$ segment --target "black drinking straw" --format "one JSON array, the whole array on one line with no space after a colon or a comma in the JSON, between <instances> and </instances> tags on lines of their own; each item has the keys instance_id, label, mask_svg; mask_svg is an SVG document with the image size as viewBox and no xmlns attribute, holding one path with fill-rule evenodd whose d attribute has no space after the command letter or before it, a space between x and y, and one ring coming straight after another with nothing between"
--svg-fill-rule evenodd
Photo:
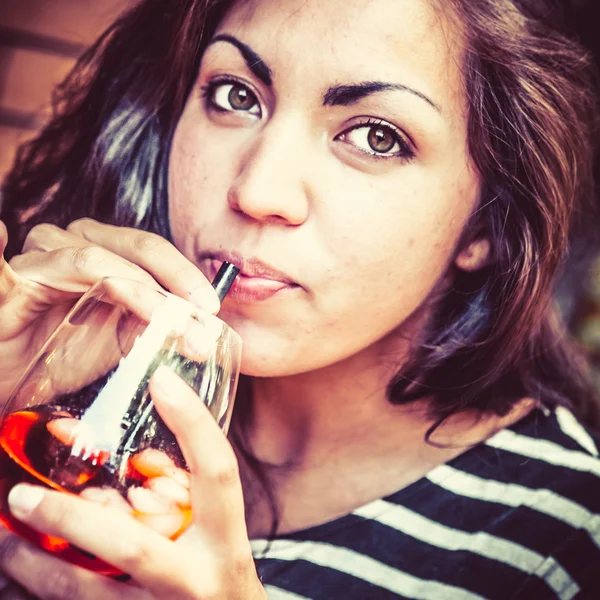
<instances>
[{"instance_id":1,"label":"black drinking straw","mask_svg":"<svg viewBox=\"0 0 600 600\"><path fill-rule=\"evenodd\" d=\"M236 277L239 272L239 268L232 264L224 261L211 284L216 291L220 301L222 302L232 285Z\"/></svg>"}]
</instances>

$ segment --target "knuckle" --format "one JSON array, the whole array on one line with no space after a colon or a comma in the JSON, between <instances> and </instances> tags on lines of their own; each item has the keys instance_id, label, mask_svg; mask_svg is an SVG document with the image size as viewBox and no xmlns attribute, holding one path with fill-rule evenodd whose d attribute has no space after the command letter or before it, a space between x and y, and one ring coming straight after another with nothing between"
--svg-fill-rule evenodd
<instances>
[{"instance_id":1,"label":"knuckle","mask_svg":"<svg viewBox=\"0 0 600 600\"><path fill-rule=\"evenodd\" d=\"M86 217L75 220L67 226L66 230L72 233L80 234L84 231L91 226L97 224L96 220Z\"/></svg>"},{"instance_id":2,"label":"knuckle","mask_svg":"<svg viewBox=\"0 0 600 600\"><path fill-rule=\"evenodd\" d=\"M238 483L239 479L239 468L237 462L231 459L226 459L215 465L213 469L208 474L210 479L213 480L216 485L225 486L230 486Z\"/></svg>"},{"instance_id":3,"label":"knuckle","mask_svg":"<svg viewBox=\"0 0 600 600\"><path fill-rule=\"evenodd\" d=\"M101 261L103 257L103 251L99 247L93 246L81 246L83 247L71 248L70 251L70 259L73 266L78 272L85 272L89 270L92 263Z\"/></svg>"},{"instance_id":4,"label":"knuckle","mask_svg":"<svg viewBox=\"0 0 600 600\"><path fill-rule=\"evenodd\" d=\"M132 242L134 250L142 254L150 253L151 254L158 252L162 248L164 248L165 241L157 235L149 232L136 232L133 237Z\"/></svg>"},{"instance_id":5,"label":"knuckle","mask_svg":"<svg viewBox=\"0 0 600 600\"><path fill-rule=\"evenodd\" d=\"M174 275L173 279L179 281L186 281L191 278L197 278L198 269L194 265L184 264L176 267L174 271ZM207 281L206 287L208 288L210 284Z\"/></svg>"},{"instance_id":6,"label":"knuckle","mask_svg":"<svg viewBox=\"0 0 600 600\"><path fill-rule=\"evenodd\" d=\"M125 567L125 572L135 573L147 568L147 565L150 564L153 559L151 551L143 544L138 543L135 541L130 539L128 540L123 540L119 549L119 554Z\"/></svg>"},{"instance_id":7,"label":"knuckle","mask_svg":"<svg viewBox=\"0 0 600 600\"><path fill-rule=\"evenodd\" d=\"M252 554L250 548L245 549L234 549L229 553L228 564L228 571L237 577L244 578L254 572L255 568Z\"/></svg>"},{"instance_id":8,"label":"knuckle","mask_svg":"<svg viewBox=\"0 0 600 600\"><path fill-rule=\"evenodd\" d=\"M75 600L81 597L81 593L80 586L76 578L74 577L63 568L58 568L49 572L47 578L47 587L48 595L45 597L49 600Z\"/></svg>"},{"instance_id":9,"label":"knuckle","mask_svg":"<svg viewBox=\"0 0 600 600\"><path fill-rule=\"evenodd\" d=\"M28 233L24 242L24 248L34 248L44 246L43 242L49 239L53 235L60 231L60 228L54 225L46 223L42 223L34 226Z\"/></svg>"}]
</instances>

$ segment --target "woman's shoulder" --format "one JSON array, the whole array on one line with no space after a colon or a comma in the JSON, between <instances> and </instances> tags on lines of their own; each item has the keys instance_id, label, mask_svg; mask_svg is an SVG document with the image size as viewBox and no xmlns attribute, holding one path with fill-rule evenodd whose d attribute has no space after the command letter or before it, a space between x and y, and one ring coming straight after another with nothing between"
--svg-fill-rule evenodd
<instances>
[{"instance_id":1,"label":"woman's shoulder","mask_svg":"<svg viewBox=\"0 0 600 600\"><path fill-rule=\"evenodd\" d=\"M553 410L539 408L533 411L527 416L488 440L488 443L503 437L512 437L516 440L519 435L539 440L538 451L547 458L557 446L569 451L582 452L596 458L600 458L600 430L594 430L583 425L570 410L563 406L559 406ZM544 444L544 440L550 442L552 446ZM547 452L540 451L545 447Z\"/></svg>"},{"instance_id":2,"label":"woman's shoulder","mask_svg":"<svg viewBox=\"0 0 600 600\"><path fill-rule=\"evenodd\" d=\"M426 477L436 488L438 501L443 505L445 501L465 507L457 516L461 526L481 530L501 530L503 535L525 546L534 547L544 555L550 554L554 546L581 529L588 531L596 545L600 546L600 532L597 525L600 513L600 440L597 434L583 427L567 409L560 407L553 411L535 411L519 422L497 433L483 443L446 464L437 467Z\"/></svg>"},{"instance_id":3,"label":"woman's shoulder","mask_svg":"<svg viewBox=\"0 0 600 600\"><path fill-rule=\"evenodd\" d=\"M494 497L501 488L506 492L512 491L505 499L508 503L511 499L518 505L518 499L528 496L525 488L532 490L544 488L560 490L568 496L573 494L572 486L578 482L583 482L592 489L600 484L600 434L583 426L567 408L559 407L553 410L536 409L519 421L495 434L470 450L461 454L448 463L435 468L427 477L435 483L460 486L466 494L481 492L483 498ZM600 497L598 504L591 504L588 508L600 510Z\"/></svg>"},{"instance_id":4,"label":"woman's shoulder","mask_svg":"<svg viewBox=\"0 0 600 600\"><path fill-rule=\"evenodd\" d=\"M483 552L506 565L512 565L528 575L510 597L545 597L549 587L557 597L571 597L591 587L597 589L600 584L597 568L600 563L600 439L597 433L583 426L566 408L560 407L553 411L536 410L516 424L499 432L472 450L433 470L427 478L436 488L439 503L436 507L436 517L458 531L467 531L479 536Z\"/></svg>"},{"instance_id":5,"label":"woman's shoulder","mask_svg":"<svg viewBox=\"0 0 600 600\"><path fill-rule=\"evenodd\" d=\"M303 598L388 598L405 597L490 598L571 598L598 587L597 567L600 563L600 466L598 437L580 425L565 408L545 413L538 411L446 464L433 469L425 478L387 497L360 508L340 520L275 541L259 567L265 581L277 587L283 583L280 577L285 574L286 589ZM345 595L332 594L342 589Z\"/></svg>"},{"instance_id":6,"label":"woman's shoulder","mask_svg":"<svg viewBox=\"0 0 600 600\"><path fill-rule=\"evenodd\" d=\"M600 513L600 436L595 432L583 426L567 408L559 407L554 410L536 410L520 421L500 431L471 451L463 454L453 461L434 470L430 475L430 479L454 481L467 493L480 494L481 499L499 499L508 505L520 506L526 504L540 508L546 506L572 507L571 513L577 513L582 517L588 513Z\"/></svg>"}]
</instances>

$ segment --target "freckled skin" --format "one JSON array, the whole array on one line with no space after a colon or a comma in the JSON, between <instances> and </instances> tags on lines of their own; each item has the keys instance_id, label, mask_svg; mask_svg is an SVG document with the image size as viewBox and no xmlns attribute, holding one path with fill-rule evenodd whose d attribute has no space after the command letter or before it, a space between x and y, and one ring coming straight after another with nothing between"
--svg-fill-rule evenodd
<instances>
[{"instance_id":1,"label":"freckled skin","mask_svg":"<svg viewBox=\"0 0 600 600\"><path fill-rule=\"evenodd\" d=\"M216 32L235 36L259 55L272 71L273 87L266 86L249 69L237 48L222 41L209 47L174 138L170 167L170 211L172 232L177 247L205 271L200 253L225 249L263 261L286 274L301 286L260 303L246 304L226 300L221 315L244 339L243 372L253 375L272 376L296 374L336 364L360 352L379 354L395 332L422 304L450 267L464 225L477 203L479 182L467 151L466 101L460 84L460 39L425 0L294 0L290 2L258 1L234 8ZM254 92L261 114L210 111L200 89L223 75L236 78ZM366 129L344 136L343 132L367 117L394 125L415 153L413 158L377 158L365 152ZM409 86L433 100L441 109L441 114L414 94L395 90L374 94L350 106L323 106L323 94L330 86L381 80ZM226 87L218 100L227 101Z\"/></svg>"}]
</instances>

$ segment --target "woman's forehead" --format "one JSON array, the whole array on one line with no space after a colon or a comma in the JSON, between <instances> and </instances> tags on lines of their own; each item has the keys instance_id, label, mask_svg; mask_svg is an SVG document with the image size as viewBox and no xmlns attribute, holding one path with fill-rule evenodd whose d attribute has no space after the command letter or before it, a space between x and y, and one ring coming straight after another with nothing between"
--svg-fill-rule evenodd
<instances>
[{"instance_id":1,"label":"woman's forehead","mask_svg":"<svg viewBox=\"0 0 600 600\"><path fill-rule=\"evenodd\" d=\"M465 107L461 70L463 59L462 43L455 21L449 19L433 0L285 0L244 0L237 3L218 28L217 33L231 33L252 48L267 64L272 71L275 82L285 74L318 84L345 83L360 81L393 81L419 89L441 107L446 107L448 112L456 113L457 103Z\"/></svg>"}]
</instances>

